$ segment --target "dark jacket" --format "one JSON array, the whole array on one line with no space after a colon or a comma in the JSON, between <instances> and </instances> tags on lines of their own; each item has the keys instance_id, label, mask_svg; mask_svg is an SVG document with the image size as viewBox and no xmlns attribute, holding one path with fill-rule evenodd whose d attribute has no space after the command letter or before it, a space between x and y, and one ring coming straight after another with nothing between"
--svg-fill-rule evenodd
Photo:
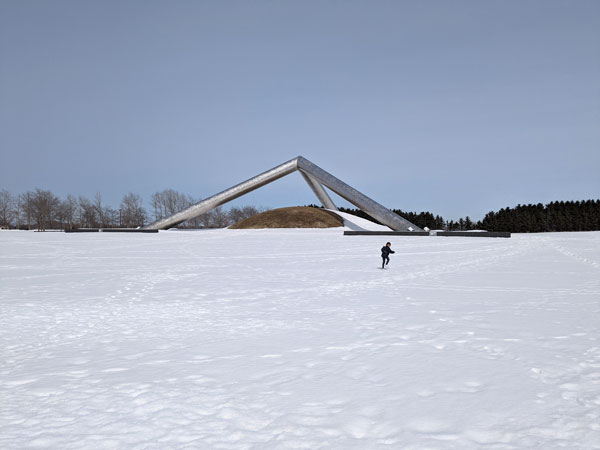
<instances>
[{"instance_id":1,"label":"dark jacket","mask_svg":"<svg viewBox=\"0 0 600 450\"><path fill-rule=\"evenodd\" d=\"M391 248L386 245L387 246L382 247L381 251L382 253L381 257L388 257L391 252L391 254L395 253Z\"/></svg>"}]
</instances>

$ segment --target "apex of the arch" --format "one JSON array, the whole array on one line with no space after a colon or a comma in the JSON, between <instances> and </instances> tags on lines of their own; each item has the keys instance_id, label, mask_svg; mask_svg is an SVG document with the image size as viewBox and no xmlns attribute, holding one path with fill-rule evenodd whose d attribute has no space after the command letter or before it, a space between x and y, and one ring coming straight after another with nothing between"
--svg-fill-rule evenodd
<instances>
[{"instance_id":1,"label":"apex of the arch","mask_svg":"<svg viewBox=\"0 0 600 450\"><path fill-rule=\"evenodd\" d=\"M300 155L295 158L296 168L299 169L303 169L307 167L309 165L313 165L308 159Z\"/></svg>"}]
</instances>

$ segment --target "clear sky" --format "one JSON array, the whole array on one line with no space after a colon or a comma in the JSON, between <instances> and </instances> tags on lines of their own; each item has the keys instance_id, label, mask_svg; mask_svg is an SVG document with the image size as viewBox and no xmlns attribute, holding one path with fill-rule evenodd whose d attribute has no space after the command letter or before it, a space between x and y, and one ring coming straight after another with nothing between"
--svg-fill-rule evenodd
<instances>
[{"instance_id":1,"label":"clear sky","mask_svg":"<svg viewBox=\"0 0 600 450\"><path fill-rule=\"evenodd\" d=\"M106 202L117 207L123 195L133 191L149 201L151 194L169 187L202 199L301 154L388 208L432 212L448 219L468 216L479 220L487 211L517 204L600 198L600 1L567 0L471 1L298 1L0 0L0 187L16 194L40 187L61 196L102 194ZM274 207L316 203L315 197L297 172L236 202Z\"/></svg>"}]
</instances>

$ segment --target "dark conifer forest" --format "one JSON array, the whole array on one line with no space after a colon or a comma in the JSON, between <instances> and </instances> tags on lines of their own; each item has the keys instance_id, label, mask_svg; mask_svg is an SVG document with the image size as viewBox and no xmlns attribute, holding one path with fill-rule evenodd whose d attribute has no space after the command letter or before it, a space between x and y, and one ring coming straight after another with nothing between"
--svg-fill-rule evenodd
<instances>
[{"instance_id":1,"label":"dark conifer forest","mask_svg":"<svg viewBox=\"0 0 600 450\"><path fill-rule=\"evenodd\" d=\"M476 222L469 217L461 218L457 220L446 220L439 215L435 215L429 212L410 212L394 209L393 211L421 228L428 228L434 230L465 231L477 229L491 231L519 233L536 232L587 231L593 231L600 230L600 200L588 200L584 201L557 201L544 205L540 203L503 208L498 211L489 211L483 219ZM356 209L340 208L341 212L348 212L367 219L374 220L362 211Z\"/></svg>"},{"instance_id":2,"label":"dark conifer forest","mask_svg":"<svg viewBox=\"0 0 600 450\"><path fill-rule=\"evenodd\" d=\"M490 231L507 231L516 233L527 232L593 231L600 230L600 200L588 200L586 201L568 201L552 202L546 205L541 204L518 205L513 208L508 207L495 212L490 210L480 223L480 227Z\"/></svg>"}]
</instances>

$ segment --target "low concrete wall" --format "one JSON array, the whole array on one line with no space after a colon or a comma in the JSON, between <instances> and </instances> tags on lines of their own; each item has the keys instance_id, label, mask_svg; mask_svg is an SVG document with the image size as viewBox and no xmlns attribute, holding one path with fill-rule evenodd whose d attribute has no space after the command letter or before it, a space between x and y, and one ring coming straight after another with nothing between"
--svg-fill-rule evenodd
<instances>
[{"instance_id":1,"label":"low concrete wall","mask_svg":"<svg viewBox=\"0 0 600 450\"><path fill-rule=\"evenodd\" d=\"M394 236L429 236L429 232L420 232L414 231L416 232L392 231L344 231L344 235L352 236L353 235L371 235Z\"/></svg>"},{"instance_id":2,"label":"low concrete wall","mask_svg":"<svg viewBox=\"0 0 600 450\"><path fill-rule=\"evenodd\" d=\"M139 233L157 233L159 230L152 230L132 228L80 228L76 229L64 230L65 233L75 233L98 232L118 232Z\"/></svg>"},{"instance_id":3,"label":"low concrete wall","mask_svg":"<svg viewBox=\"0 0 600 450\"><path fill-rule=\"evenodd\" d=\"M440 231L436 232L410 232L388 231L344 231L344 235L351 236L379 235L384 236L429 236L456 237L477 237L500 238L511 238L511 232L472 232L450 231L444 232Z\"/></svg>"},{"instance_id":4,"label":"low concrete wall","mask_svg":"<svg viewBox=\"0 0 600 450\"><path fill-rule=\"evenodd\" d=\"M439 236L443 236L448 237L452 236L465 237L479 237L502 238L511 238L511 232L476 232L454 231L447 231L445 232L437 232L436 235Z\"/></svg>"}]
</instances>

